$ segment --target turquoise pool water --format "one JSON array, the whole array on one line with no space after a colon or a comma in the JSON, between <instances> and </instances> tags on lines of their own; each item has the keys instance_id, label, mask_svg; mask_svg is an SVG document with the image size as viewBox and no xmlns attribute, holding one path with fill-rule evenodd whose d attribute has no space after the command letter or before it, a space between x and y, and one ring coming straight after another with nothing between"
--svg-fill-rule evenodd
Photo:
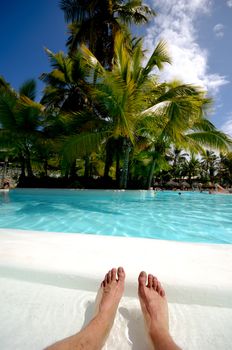
<instances>
[{"instance_id":1,"label":"turquoise pool water","mask_svg":"<svg viewBox=\"0 0 232 350\"><path fill-rule=\"evenodd\" d=\"M140 237L192 242L225 243L232 244L232 195L210 195L206 193L184 192L180 195L176 192L170 191L161 192L145 191L127 191L69 190L23 189L17 189L6 193L0 193L0 228L6 228L62 232L125 236Z\"/></svg>"}]
</instances>

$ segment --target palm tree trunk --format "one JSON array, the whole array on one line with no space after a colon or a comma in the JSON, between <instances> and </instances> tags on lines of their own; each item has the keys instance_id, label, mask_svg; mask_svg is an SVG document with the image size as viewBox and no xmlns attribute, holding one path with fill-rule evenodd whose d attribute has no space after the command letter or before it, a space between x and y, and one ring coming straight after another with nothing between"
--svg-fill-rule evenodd
<instances>
[{"instance_id":1,"label":"palm tree trunk","mask_svg":"<svg viewBox=\"0 0 232 350\"><path fill-rule=\"evenodd\" d=\"M64 176L65 180L68 180L69 176L69 169L67 169L69 168L65 169L65 173Z\"/></svg>"},{"instance_id":2,"label":"palm tree trunk","mask_svg":"<svg viewBox=\"0 0 232 350\"><path fill-rule=\"evenodd\" d=\"M211 183L214 184L214 169L211 165L211 167L209 167L209 174Z\"/></svg>"},{"instance_id":3,"label":"palm tree trunk","mask_svg":"<svg viewBox=\"0 0 232 350\"><path fill-rule=\"evenodd\" d=\"M120 182L120 154L118 150L117 149L116 156L116 179L117 185L119 188Z\"/></svg>"},{"instance_id":4,"label":"palm tree trunk","mask_svg":"<svg viewBox=\"0 0 232 350\"><path fill-rule=\"evenodd\" d=\"M21 171L20 178L25 178L26 174L25 176L25 159L22 155L21 160Z\"/></svg>"},{"instance_id":5,"label":"palm tree trunk","mask_svg":"<svg viewBox=\"0 0 232 350\"><path fill-rule=\"evenodd\" d=\"M28 177L33 177L34 176L31 165L30 158L26 158L26 165Z\"/></svg>"},{"instance_id":6,"label":"palm tree trunk","mask_svg":"<svg viewBox=\"0 0 232 350\"><path fill-rule=\"evenodd\" d=\"M26 156L25 160L27 172L28 177L32 177L34 176L31 165L30 152L28 148L27 147L25 154L26 152Z\"/></svg>"},{"instance_id":7,"label":"palm tree trunk","mask_svg":"<svg viewBox=\"0 0 232 350\"><path fill-rule=\"evenodd\" d=\"M77 176L76 173L76 160L73 162L72 163L70 167L70 178L71 180L75 180Z\"/></svg>"},{"instance_id":8,"label":"palm tree trunk","mask_svg":"<svg viewBox=\"0 0 232 350\"><path fill-rule=\"evenodd\" d=\"M123 141L123 156L124 154L123 166L121 174L120 183L120 188L122 189L126 189L127 187L128 175L129 161L129 157L131 149L131 144L129 139L125 138Z\"/></svg>"},{"instance_id":9,"label":"palm tree trunk","mask_svg":"<svg viewBox=\"0 0 232 350\"><path fill-rule=\"evenodd\" d=\"M155 165L156 161L154 157L153 156L152 161L149 173L147 185L148 189L151 187L154 173Z\"/></svg>"},{"instance_id":10,"label":"palm tree trunk","mask_svg":"<svg viewBox=\"0 0 232 350\"><path fill-rule=\"evenodd\" d=\"M87 157L86 155L84 159L85 163L84 177L87 178L89 177L90 169L90 160L88 154Z\"/></svg>"},{"instance_id":11,"label":"palm tree trunk","mask_svg":"<svg viewBox=\"0 0 232 350\"><path fill-rule=\"evenodd\" d=\"M5 157L3 171L3 178L4 180L7 176L8 162L8 158L6 155Z\"/></svg>"},{"instance_id":12,"label":"palm tree trunk","mask_svg":"<svg viewBox=\"0 0 232 350\"><path fill-rule=\"evenodd\" d=\"M8 162L8 158L6 155L5 157L3 169L3 175L1 183L2 182L1 184L0 182L0 186L3 186L7 176Z\"/></svg>"},{"instance_id":13,"label":"palm tree trunk","mask_svg":"<svg viewBox=\"0 0 232 350\"><path fill-rule=\"evenodd\" d=\"M48 175L48 163L47 158L44 162L43 168L44 168L45 177L49 176Z\"/></svg>"},{"instance_id":14,"label":"palm tree trunk","mask_svg":"<svg viewBox=\"0 0 232 350\"><path fill-rule=\"evenodd\" d=\"M20 160L21 168L21 172L19 176L18 183L19 186L24 184L25 176L26 178L25 169L25 157L22 155L21 154Z\"/></svg>"},{"instance_id":15,"label":"palm tree trunk","mask_svg":"<svg viewBox=\"0 0 232 350\"><path fill-rule=\"evenodd\" d=\"M108 178L109 176L109 171L111 166L113 162L112 155L112 149L111 151L110 147L106 147L106 157L105 161L104 174L104 178Z\"/></svg>"}]
</instances>

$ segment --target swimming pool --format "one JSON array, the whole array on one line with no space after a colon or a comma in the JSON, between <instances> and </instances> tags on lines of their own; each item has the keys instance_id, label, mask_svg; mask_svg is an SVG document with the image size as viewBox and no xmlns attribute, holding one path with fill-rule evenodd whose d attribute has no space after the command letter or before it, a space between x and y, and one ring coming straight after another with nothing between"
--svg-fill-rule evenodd
<instances>
[{"instance_id":1,"label":"swimming pool","mask_svg":"<svg viewBox=\"0 0 232 350\"><path fill-rule=\"evenodd\" d=\"M150 191L134 191L66 190L26 189L18 189L5 193L0 193L0 228L5 228L59 232L95 234L113 236L127 236L191 242L223 243L232 244L232 195L210 195L206 193L190 192L184 192L180 195L173 191L158 192Z\"/></svg>"}]
</instances>

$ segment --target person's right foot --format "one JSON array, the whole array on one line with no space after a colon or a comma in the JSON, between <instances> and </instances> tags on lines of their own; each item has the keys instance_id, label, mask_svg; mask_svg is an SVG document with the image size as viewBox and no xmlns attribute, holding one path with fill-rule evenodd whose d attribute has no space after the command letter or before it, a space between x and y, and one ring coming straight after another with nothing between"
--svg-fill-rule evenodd
<instances>
[{"instance_id":1,"label":"person's right foot","mask_svg":"<svg viewBox=\"0 0 232 350\"><path fill-rule=\"evenodd\" d=\"M164 290L161 285L157 278L151 274L147 275L143 270L138 277L138 293L141 306L147 328L149 333L153 332L153 331L169 333L168 309L168 306Z\"/></svg>"}]
</instances>

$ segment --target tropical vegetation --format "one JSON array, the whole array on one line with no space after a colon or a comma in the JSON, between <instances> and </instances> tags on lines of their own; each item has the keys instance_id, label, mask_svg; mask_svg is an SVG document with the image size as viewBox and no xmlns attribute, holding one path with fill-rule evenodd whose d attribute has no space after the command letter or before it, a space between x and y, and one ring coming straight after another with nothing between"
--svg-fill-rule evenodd
<instances>
[{"instance_id":1,"label":"tropical vegetation","mask_svg":"<svg viewBox=\"0 0 232 350\"><path fill-rule=\"evenodd\" d=\"M217 182L227 185L232 184L231 147L232 142L229 136L218 130L208 119L213 101L202 88L177 81L163 82L159 81L159 73L166 64L172 64L165 41L159 42L148 59L144 55L142 39L132 37L130 25L146 23L156 13L139 0L105 1L62 0L60 4L68 24L70 35L67 41L68 53L54 53L46 49L51 68L50 72L42 73L40 79L46 84L40 102L36 102L36 84L34 80L27 80L17 92L1 76L0 81L0 160L18 169L20 186L50 186L122 188L150 188L155 182L159 185L171 179L177 181L184 180L191 184L196 180L204 184Z\"/></svg>"}]
</instances>

